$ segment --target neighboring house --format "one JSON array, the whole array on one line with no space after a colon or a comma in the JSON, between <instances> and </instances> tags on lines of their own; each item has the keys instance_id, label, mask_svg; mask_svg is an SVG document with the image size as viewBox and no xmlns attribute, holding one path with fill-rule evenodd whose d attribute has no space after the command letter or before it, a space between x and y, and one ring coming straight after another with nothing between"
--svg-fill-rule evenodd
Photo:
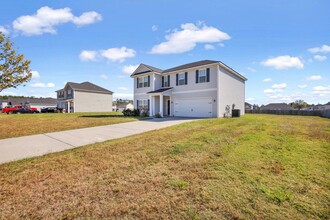
<instances>
[{"instance_id":1,"label":"neighboring house","mask_svg":"<svg viewBox=\"0 0 330 220\"><path fill-rule=\"evenodd\" d=\"M322 110L322 111L326 110L330 110L330 105L328 104L322 105L318 104L320 105L309 105L301 109L302 110L310 111L317 110Z\"/></svg>"},{"instance_id":2,"label":"neighboring house","mask_svg":"<svg viewBox=\"0 0 330 220\"><path fill-rule=\"evenodd\" d=\"M112 98L113 92L96 85L89 82L77 83L72 82L68 82L63 89L57 91L57 106L60 108L64 108L68 112L112 112Z\"/></svg>"},{"instance_id":3,"label":"neighboring house","mask_svg":"<svg viewBox=\"0 0 330 220\"><path fill-rule=\"evenodd\" d=\"M245 110L252 110L253 109L253 105L252 105L249 103L245 102Z\"/></svg>"},{"instance_id":4,"label":"neighboring house","mask_svg":"<svg viewBox=\"0 0 330 220\"><path fill-rule=\"evenodd\" d=\"M48 107L56 107L56 99L52 98L23 98L9 97L8 99L0 100L1 104L1 108L3 108L10 105L14 106L17 105L21 105L28 106L34 108L36 108L40 111L41 108Z\"/></svg>"},{"instance_id":5,"label":"neighboring house","mask_svg":"<svg viewBox=\"0 0 330 220\"><path fill-rule=\"evenodd\" d=\"M116 110L114 111L121 112L126 109L134 110L132 109L134 109L134 105L131 103L118 103L116 106Z\"/></svg>"},{"instance_id":6,"label":"neighboring house","mask_svg":"<svg viewBox=\"0 0 330 220\"><path fill-rule=\"evenodd\" d=\"M294 108L293 108L289 105L285 103L271 103L264 106L262 106L261 105L260 110L294 110Z\"/></svg>"},{"instance_id":7,"label":"neighboring house","mask_svg":"<svg viewBox=\"0 0 330 220\"><path fill-rule=\"evenodd\" d=\"M140 64L137 69L133 72L131 76L134 80L134 106L136 108L148 111L151 117L158 113L162 116L202 117L223 117L226 112L226 106L230 106L231 109L233 105L239 110L242 116L245 112L244 99L245 101L245 82L247 79L220 61L204 60L179 66L165 70L160 69L144 64Z\"/></svg>"}]
</instances>

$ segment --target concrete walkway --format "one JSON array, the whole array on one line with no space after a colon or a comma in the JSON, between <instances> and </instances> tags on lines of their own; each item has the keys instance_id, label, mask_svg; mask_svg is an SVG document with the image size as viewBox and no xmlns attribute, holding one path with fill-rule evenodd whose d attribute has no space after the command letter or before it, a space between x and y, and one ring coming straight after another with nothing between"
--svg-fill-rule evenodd
<instances>
[{"instance_id":1,"label":"concrete walkway","mask_svg":"<svg viewBox=\"0 0 330 220\"><path fill-rule=\"evenodd\" d=\"M118 138L126 137L132 135L138 134L149 131L163 128L191 121L196 119L174 118L164 118L156 119L146 120L110 125L79 129L59 132L48 133L14 138L4 139L0 140L0 164L3 163L43 155L50 153L57 152L77 147Z\"/></svg>"}]
</instances>

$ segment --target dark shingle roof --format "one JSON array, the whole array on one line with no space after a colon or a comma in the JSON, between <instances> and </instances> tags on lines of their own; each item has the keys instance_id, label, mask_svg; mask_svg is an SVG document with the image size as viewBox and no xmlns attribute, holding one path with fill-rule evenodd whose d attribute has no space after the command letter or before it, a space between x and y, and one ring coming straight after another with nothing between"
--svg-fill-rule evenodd
<instances>
[{"instance_id":1,"label":"dark shingle roof","mask_svg":"<svg viewBox=\"0 0 330 220\"><path fill-rule=\"evenodd\" d=\"M161 93L166 91L172 89L172 87L170 88L164 88L152 91L151 91L146 94L155 93Z\"/></svg>"},{"instance_id":2,"label":"dark shingle roof","mask_svg":"<svg viewBox=\"0 0 330 220\"><path fill-rule=\"evenodd\" d=\"M262 110L289 110L294 109L291 106L286 103L270 103L266 105L261 107Z\"/></svg>"},{"instance_id":3,"label":"dark shingle roof","mask_svg":"<svg viewBox=\"0 0 330 220\"><path fill-rule=\"evenodd\" d=\"M134 73L130 76L132 76L138 75L150 72L156 72L161 73L163 70L160 69L149 65L144 64L140 64L140 66L142 65L148 68L150 70L140 72L135 72L137 70L133 71L136 73Z\"/></svg>"},{"instance_id":4,"label":"dark shingle roof","mask_svg":"<svg viewBox=\"0 0 330 220\"><path fill-rule=\"evenodd\" d=\"M141 64L152 70L153 71L161 73L163 70L160 69L149 65L143 64Z\"/></svg>"},{"instance_id":5,"label":"dark shingle roof","mask_svg":"<svg viewBox=\"0 0 330 220\"><path fill-rule=\"evenodd\" d=\"M229 70L229 72L235 75L244 80L248 80L246 78L228 66L220 61L210 60L203 60L195 62L194 62L182 65L168 69L164 70L159 69L145 64L140 64L143 65L150 69L150 71L148 71L138 72L131 75L132 76L133 76L154 71L155 72L157 72L163 74L179 71L188 69L202 66L207 65L214 64L218 63L219 64L224 68L228 70Z\"/></svg>"},{"instance_id":6,"label":"dark shingle roof","mask_svg":"<svg viewBox=\"0 0 330 220\"><path fill-rule=\"evenodd\" d=\"M219 61L207 60L201 60L203 61L199 61L195 62L182 65L168 69L163 71L162 73L166 73L176 71L192 68L200 66L207 65L215 63L219 63Z\"/></svg>"},{"instance_id":7,"label":"dark shingle roof","mask_svg":"<svg viewBox=\"0 0 330 220\"><path fill-rule=\"evenodd\" d=\"M9 102L7 103L11 102L12 105L19 105L28 103L32 104L55 105L56 105L56 99L52 98L19 98L9 97L7 101Z\"/></svg>"},{"instance_id":8,"label":"dark shingle roof","mask_svg":"<svg viewBox=\"0 0 330 220\"><path fill-rule=\"evenodd\" d=\"M66 83L74 90L80 90L89 91L93 91L105 93L113 94L113 92L109 90L103 88L94 84L89 82L77 83L71 82Z\"/></svg>"}]
</instances>

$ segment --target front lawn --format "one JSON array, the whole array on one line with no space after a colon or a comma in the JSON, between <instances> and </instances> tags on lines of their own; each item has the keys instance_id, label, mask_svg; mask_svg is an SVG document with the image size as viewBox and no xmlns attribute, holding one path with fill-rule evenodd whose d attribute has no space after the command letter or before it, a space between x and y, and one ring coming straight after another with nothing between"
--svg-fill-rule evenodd
<instances>
[{"instance_id":1,"label":"front lawn","mask_svg":"<svg viewBox=\"0 0 330 220\"><path fill-rule=\"evenodd\" d=\"M86 218L133 219L329 219L330 193L329 169L330 149L330 119L315 117L265 115L247 115L241 118L200 120L125 138L109 141L36 158L0 165L0 219L61 219Z\"/></svg>"},{"instance_id":2,"label":"front lawn","mask_svg":"<svg viewBox=\"0 0 330 220\"><path fill-rule=\"evenodd\" d=\"M0 139L22 136L36 134L75 129L89 127L114 124L125 122L133 121L138 119L123 117L115 117L118 116L122 116L122 113L114 112L108 113L69 113L65 114L61 113L50 113L28 114L14 114L10 115L4 114L0 114Z\"/></svg>"}]
</instances>

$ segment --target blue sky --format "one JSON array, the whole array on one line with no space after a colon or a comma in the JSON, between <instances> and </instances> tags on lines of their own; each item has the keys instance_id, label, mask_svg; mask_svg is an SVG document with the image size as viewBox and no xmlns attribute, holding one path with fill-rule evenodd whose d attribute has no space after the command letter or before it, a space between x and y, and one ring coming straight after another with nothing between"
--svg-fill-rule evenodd
<instances>
[{"instance_id":1,"label":"blue sky","mask_svg":"<svg viewBox=\"0 0 330 220\"><path fill-rule=\"evenodd\" d=\"M34 72L34 78L24 87L4 90L1 94L55 97L55 91L63 87L67 81L80 82L89 81L115 92L115 98L131 98L133 90L133 81L128 75L138 64L143 63L164 69L187 63L205 59L220 60L248 78L246 85L246 100L251 103L262 104L273 102L291 102L297 99L303 99L310 103L325 103L330 101L330 1L326 0L304 1L287 0L267 1L240 1L190 0L184 1L162 0L158 1L144 0L135 1L119 0L101 0L95 1L79 0L54 1L36 0L31 1L13 0L3 0L0 9L0 30L11 37L19 51L32 61L31 68Z\"/></svg>"}]
</instances>

